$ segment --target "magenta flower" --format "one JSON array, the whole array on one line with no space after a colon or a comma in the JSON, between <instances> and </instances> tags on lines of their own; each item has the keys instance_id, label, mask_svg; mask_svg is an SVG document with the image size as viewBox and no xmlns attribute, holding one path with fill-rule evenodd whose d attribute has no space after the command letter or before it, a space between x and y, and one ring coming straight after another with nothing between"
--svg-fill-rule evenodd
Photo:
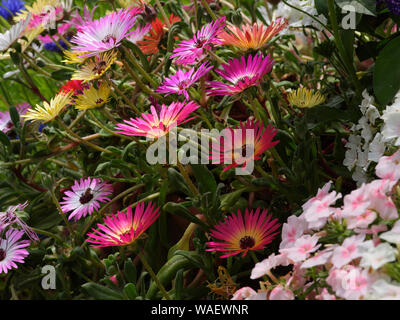
<instances>
[{"instance_id":1,"label":"magenta flower","mask_svg":"<svg viewBox=\"0 0 400 320\"><path fill-rule=\"evenodd\" d=\"M147 24L143 26L138 26L126 39L134 44L136 44L139 42L137 41L142 41L144 37L152 28L152 24Z\"/></svg>"},{"instance_id":2,"label":"magenta flower","mask_svg":"<svg viewBox=\"0 0 400 320\"><path fill-rule=\"evenodd\" d=\"M22 248L29 246L30 242L27 240L20 240L23 235L24 235L24 231L20 231L13 229L9 229L5 235L5 240L0 236L0 273L6 273L13 268L18 268L17 263L24 263L24 259L29 254L27 250Z\"/></svg>"},{"instance_id":3,"label":"magenta flower","mask_svg":"<svg viewBox=\"0 0 400 320\"><path fill-rule=\"evenodd\" d=\"M73 218L76 221L83 217L91 214L94 210L98 211L100 207L100 203L105 203L111 200L107 196L112 193L112 186L104 182L100 182L100 179L94 178L90 178L84 179L81 178L80 181L75 181L74 185L71 187L71 191L65 191L64 201L60 202L62 211L65 213L72 211L68 218L69 220Z\"/></svg>"},{"instance_id":4,"label":"magenta flower","mask_svg":"<svg viewBox=\"0 0 400 320\"><path fill-rule=\"evenodd\" d=\"M67 21L67 22L71 24L76 28L78 32L83 32L84 30L84 25L88 23L93 21L94 13L98 6L94 6L90 12L89 7L85 5L83 9L83 17L82 17L77 9L71 16L71 20Z\"/></svg>"},{"instance_id":5,"label":"magenta flower","mask_svg":"<svg viewBox=\"0 0 400 320\"><path fill-rule=\"evenodd\" d=\"M167 96L173 93L176 93L180 95L184 95L187 100L189 100L189 96L187 90L191 87L202 77L210 70L214 67L208 66L208 62L204 63L195 71L195 67L186 72L179 68L175 75L170 76L170 77L165 79L162 86L158 87L157 92L160 93L166 93L166 97Z\"/></svg>"},{"instance_id":6,"label":"magenta flower","mask_svg":"<svg viewBox=\"0 0 400 320\"><path fill-rule=\"evenodd\" d=\"M88 233L88 237L91 237L86 241L92 244L93 247L103 247L127 245L131 244L148 228L153 224L160 214L160 207L156 208L152 202L150 202L146 208L144 203L140 203L136 206L134 215L132 215L132 210L129 206L126 213L118 210L117 215L112 214L112 217L104 217L104 225L100 224L97 225L101 232L93 228L93 233Z\"/></svg>"},{"instance_id":7,"label":"magenta flower","mask_svg":"<svg viewBox=\"0 0 400 320\"><path fill-rule=\"evenodd\" d=\"M71 40L71 42L77 45L73 49L74 52L81 52L83 56L87 57L96 55L102 52L108 51L119 46L122 40L131 34L130 29L136 24L136 15L142 11L140 8L133 8L111 13L97 20L92 21L83 26Z\"/></svg>"},{"instance_id":8,"label":"magenta flower","mask_svg":"<svg viewBox=\"0 0 400 320\"><path fill-rule=\"evenodd\" d=\"M269 124L266 128L262 122L256 122L248 119L245 123L240 123L240 126L235 127L234 129L228 127L226 136L221 137L219 142L215 143L210 158L214 164L225 163L231 163L223 170L225 171L233 167L246 167L249 162L253 162L260 159L262 154L267 150L273 147L279 143L279 140L272 141L277 133L277 129ZM241 135L239 139L235 139L235 130L241 130ZM254 134L251 137L247 134L248 130ZM247 149L251 146L252 152L247 153Z\"/></svg>"},{"instance_id":9,"label":"magenta flower","mask_svg":"<svg viewBox=\"0 0 400 320\"><path fill-rule=\"evenodd\" d=\"M206 57L207 53L206 51L212 49L214 45L221 44L222 40L218 36L223 30L225 26L225 22L226 18L223 17L202 27L201 29L197 31L193 38L189 40L184 40L180 42L179 47L173 50L174 54L170 58L172 59L177 57L175 63L178 64L189 65L194 64L200 61Z\"/></svg>"},{"instance_id":10,"label":"magenta flower","mask_svg":"<svg viewBox=\"0 0 400 320\"><path fill-rule=\"evenodd\" d=\"M274 238L279 232L275 232L280 226L277 219L272 220L272 215L267 215L268 211L257 208L255 211L246 209L244 217L239 209L237 214L226 218L225 221L218 224L210 231L210 235L220 241L207 242L207 244L210 248L205 251L220 251L225 252L220 258L224 258L242 253L244 257L248 251L259 250L264 249L267 244L271 243Z\"/></svg>"},{"instance_id":11,"label":"magenta flower","mask_svg":"<svg viewBox=\"0 0 400 320\"><path fill-rule=\"evenodd\" d=\"M222 77L231 83L227 84L217 81L211 81L207 84L212 88L208 90L208 96L223 95L234 95L239 93L252 86L259 84L261 81L262 77L272 70L273 64L274 62L270 55L264 58L261 54L253 56L249 55L247 61L243 55L240 59L231 59L228 63L223 65L223 70L214 70Z\"/></svg>"},{"instance_id":12,"label":"magenta flower","mask_svg":"<svg viewBox=\"0 0 400 320\"><path fill-rule=\"evenodd\" d=\"M18 210L18 211L22 211L27 207L28 203L28 201L24 202L26 203L15 205L17 206L11 206L5 211L7 212L0 212L0 232L6 228L15 224L19 226L32 241L38 241L39 239L37 235L23 220L19 218L15 212Z\"/></svg>"},{"instance_id":13,"label":"magenta flower","mask_svg":"<svg viewBox=\"0 0 400 320\"><path fill-rule=\"evenodd\" d=\"M169 132L173 128L189 121L195 117L188 118L189 114L199 108L199 105L192 101L186 104L181 102L173 102L168 107L162 104L160 114L158 115L154 106L151 106L151 114L146 114L142 113L142 118L131 119L129 120L124 120L125 123L120 123L114 128L119 130L115 132L118 133L130 136L142 136L152 138L159 138Z\"/></svg>"},{"instance_id":14,"label":"magenta flower","mask_svg":"<svg viewBox=\"0 0 400 320\"><path fill-rule=\"evenodd\" d=\"M13 125L13 123L11 119L10 114L7 110L6 112L0 112L0 131L3 131L1 132L6 133L12 129ZM20 115L24 115L28 110L31 106L29 104L25 103L24 103L17 106L16 107L17 110Z\"/></svg>"}]
</instances>

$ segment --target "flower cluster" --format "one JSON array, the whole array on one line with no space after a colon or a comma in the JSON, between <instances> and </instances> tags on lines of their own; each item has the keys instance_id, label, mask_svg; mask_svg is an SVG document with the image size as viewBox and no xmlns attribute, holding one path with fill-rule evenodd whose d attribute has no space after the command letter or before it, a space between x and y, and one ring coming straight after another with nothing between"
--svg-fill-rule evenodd
<instances>
[{"instance_id":1,"label":"flower cluster","mask_svg":"<svg viewBox=\"0 0 400 320\"><path fill-rule=\"evenodd\" d=\"M273 254L261 262L256 264L250 276L253 280L267 275L272 281L268 280L263 284L263 288L259 293L244 287L235 294L235 299L268 299L272 300L293 299L298 296L307 299L332 300L337 299L398 299L400 295L400 279L394 275L399 266L397 262L399 255L397 246L400 242L398 209L395 204L398 196L399 166L400 150L391 156L381 157L376 168L376 175L380 178L362 186L343 197L339 192L331 191L332 183L327 183L318 192L316 196L308 200L302 207L302 214L298 216L290 216L283 226L279 254ZM278 280L272 272L275 267L293 265L293 271ZM344 204L340 207L335 205L340 199Z\"/></svg>"}]
</instances>

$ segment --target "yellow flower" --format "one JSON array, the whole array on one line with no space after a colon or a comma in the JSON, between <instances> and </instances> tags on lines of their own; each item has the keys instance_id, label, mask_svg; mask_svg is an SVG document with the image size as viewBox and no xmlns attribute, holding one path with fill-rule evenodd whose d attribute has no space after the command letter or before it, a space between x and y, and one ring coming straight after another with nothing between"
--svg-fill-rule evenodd
<instances>
[{"instance_id":1,"label":"yellow flower","mask_svg":"<svg viewBox=\"0 0 400 320\"><path fill-rule=\"evenodd\" d=\"M80 55L86 54L83 52L75 52L67 50L64 50L63 53L66 59L61 61L67 64L79 64L83 63L86 59L85 57L80 57Z\"/></svg>"},{"instance_id":2,"label":"yellow flower","mask_svg":"<svg viewBox=\"0 0 400 320\"><path fill-rule=\"evenodd\" d=\"M313 93L315 91L311 89L301 88L300 88L293 92L292 92L288 95L288 99L291 104L299 108L311 108L321 104L326 100L325 96L318 92Z\"/></svg>"},{"instance_id":3,"label":"yellow flower","mask_svg":"<svg viewBox=\"0 0 400 320\"><path fill-rule=\"evenodd\" d=\"M48 122L55 119L67 105L71 103L71 98L72 92L66 93L60 93L56 95L53 99L49 102L51 103L43 102L43 106L38 105L34 108L30 109L25 115L22 115L25 119L30 120L41 120L44 122Z\"/></svg>"},{"instance_id":4,"label":"yellow flower","mask_svg":"<svg viewBox=\"0 0 400 320\"><path fill-rule=\"evenodd\" d=\"M42 14L45 9L50 8L55 8L60 6L61 4L59 0L37 0L30 6L31 5L26 5L26 10L24 10L16 14L14 18L15 21L19 21L25 19L29 12L33 14L38 15Z\"/></svg>"},{"instance_id":5,"label":"yellow flower","mask_svg":"<svg viewBox=\"0 0 400 320\"><path fill-rule=\"evenodd\" d=\"M93 87L84 90L82 95L79 95L76 99L76 108L80 110L93 109L101 106L108 102L110 99L109 97L111 89L104 81L97 90L95 87Z\"/></svg>"},{"instance_id":6,"label":"yellow flower","mask_svg":"<svg viewBox=\"0 0 400 320\"><path fill-rule=\"evenodd\" d=\"M121 7L126 8L130 7L132 4L139 5L137 6L143 7L149 3L151 1L149 0L118 0L119 3Z\"/></svg>"},{"instance_id":7,"label":"yellow flower","mask_svg":"<svg viewBox=\"0 0 400 320\"><path fill-rule=\"evenodd\" d=\"M117 53L112 51L108 51L110 52L105 52L100 54L98 58L97 55L95 58L88 61L82 66L80 70L75 71L70 80L83 80L84 83L88 81L94 80L100 78L111 66L117 58Z\"/></svg>"}]
</instances>

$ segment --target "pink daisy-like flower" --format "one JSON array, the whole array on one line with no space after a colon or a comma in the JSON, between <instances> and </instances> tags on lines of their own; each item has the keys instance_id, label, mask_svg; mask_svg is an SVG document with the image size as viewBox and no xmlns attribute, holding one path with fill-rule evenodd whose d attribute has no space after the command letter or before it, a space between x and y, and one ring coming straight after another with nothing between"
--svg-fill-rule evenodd
<instances>
[{"instance_id":1,"label":"pink daisy-like flower","mask_svg":"<svg viewBox=\"0 0 400 320\"><path fill-rule=\"evenodd\" d=\"M221 241L215 241L207 242L207 244L210 248L205 251L218 251L225 252L220 258L224 258L242 253L244 257L248 251L260 250L265 248L274 238L279 232L275 232L279 227L278 219L272 219L272 215L267 215L268 211L257 208L255 211L246 209L244 217L240 211L225 219L225 221L218 224L210 231L210 236Z\"/></svg>"},{"instance_id":2,"label":"pink daisy-like flower","mask_svg":"<svg viewBox=\"0 0 400 320\"><path fill-rule=\"evenodd\" d=\"M64 48L68 48L67 44L56 34L51 37L49 36L51 35L47 34L44 36L39 35L37 38L41 41L44 46L45 49L52 51L58 51L59 49L53 40L54 39L55 41L59 41L59 44ZM67 39L70 38L66 36L67 33L71 26L71 24L65 23L64 24L60 24L57 28L57 33L67 38Z\"/></svg>"},{"instance_id":3,"label":"pink daisy-like flower","mask_svg":"<svg viewBox=\"0 0 400 320\"><path fill-rule=\"evenodd\" d=\"M136 15L142 11L140 8L133 8L111 13L97 20L90 22L83 26L81 30L70 41L78 46L73 47L73 52L81 52L83 56L87 57L96 55L102 52L108 51L119 46L122 40L131 34L130 29L136 24Z\"/></svg>"},{"instance_id":4,"label":"pink daisy-like flower","mask_svg":"<svg viewBox=\"0 0 400 320\"><path fill-rule=\"evenodd\" d=\"M9 229L5 235L5 239L0 237L0 273L6 273L13 268L18 268L17 263L24 263L24 259L29 254L27 250L22 248L29 246L30 242L27 240L20 240L23 235L24 235L24 231L22 230Z\"/></svg>"},{"instance_id":5,"label":"pink daisy-like flower","mask_svg":"<svg viewBox=\"0 0 400 320\"><path fill-rule=\"evenodd\" d=\"M253 162L260 159L262 154L267 150L273 147L279 143L280 140L272 141L277 133L277 129L270 125L264 127L263 123L252 120L248 120L244 123L240 123L240 126L235 127L234 129L228 127L226 134L220 138L220 141L214 145L210 157L214 164L225 163L232 163L224 169L225 171L233 167L246 167L249 162ZM242 134L238 135L235 130L240 130ZM252 132L251 137L246 133Z\"/></svg>"},{"instance_id":6,"label":"pink daisy-like flower","mask_svg":"<svg viewBox=\"0 0 400 320\"><path fill-rule=\"evenodd\" d=\"M7 111L5 112L0 112L0 130L4 133L6 133L10 131L13 127L14 126L9 112ZM20 115L24 115L31 106L29 105L30 104L24 103L17 106L16 107L17 110Z\"/></svg>"},{"instance_id":7,"label":"pink daisy-like flower","mask_svg":"<svg viewBox=\"0 0 400 320\"><path fill-rule=\"evenodd\" d=\"M142 41L144 37L152 28L152 24L147 24L143 26L138 26L126 39L134 44L136 44L140 41Z\"/></svg>"},{"instance_id":8,"label":"pink daisy-like flower","mask_svg":"<svg viewBox=\"0 0 400 320\"><path fill-rule=\"evenodd\" d=\"M126 214L119 210L116 215L112 214L112 217L104 217L104 224L99 224L97 225L100 231L93 228L93 233L88 233L88 237L90 237L87 241L91 243L92 246L97 247L103 247L127 245L131 244L148 228L153 224L160 214L160 208L156 206L150 201L146 208L144 203L140 203L136 206L134 215L133 216L131 207L128 207Z\"/></svg>"},{"instance_id":9,"label":"pink daisy-like flower","mask_svg":"<svg viewBox=\"0 0 400 320\"><path fill-rule=\"evenodd\" d=\"M72 212L69 216L69 220L73 218L76 221L83 217L91 214L94 210L98 211L100 207L100 203L105 203L111 200L107 196L112 193L112 185L100 181L100 179L94 178L89 178L85 179L80 178L80 181L75 181L74 185L71 187L71 191L66 191L62 202L60 202L62 211L65 213L72 211Z\"/></svg>"},{"instance_id":10,"label":"pink daisy-like flower","mask_svg":"<svg viewBox=\"0 0 400 320\"><path fill-rule=\"evenodd\" d=\"M77 9L71 16L71 19L67 22L73 25L77 30L79 32L83 32L84 30L83 26L88 23L93 21L94 13L98 6L94 6L90 12L89 8L85 5L83 9L83 17L82 17Z\"/></svg>"},{"instance_id":11,"label":"pink daisy-like flower","mask_svg":"<svg viewBox=\"0 0 400 320\"><path fill-rule=\"evenodd\" d=\"M24 202L26 203L15 205L17 206L11 206L4 212L0 212L0 231L14 224L18 225L32 241L38 241L39 239L37 235L23 220L19 218L15 212L18 211L22 211L27 207L28 203L28 201Z\"/></svg>"},{"instance_id":12,"label":"pink daisy-like flower","mask_svg":"<svg viewBox=\"0 0 400 320\"><path fill-rule=\"evenodd\" d=\"M186 72L181 69L178 70L175 75L170 76L170 77L165 79L162 86L158 87L157 92L160 93L165 93L167 96L173 93L176 93L180 95L184 95L187 100L189 100L189 96L187 90L210 70L214 67L209 66L207 62L203 64L195 72L195 67Z\"/></svg>"},{"instance_id":13,"label":"pink daisy-like flower","mask_svg":"<svg viewBox=\"0 0 400 320\"><path fill-rule=\"evenodd\" d=\"M263 76L264 76L272 70L274 61L268 54L265 58L260 54L253 56L249 55L246 62L244 55L239 59L231 59L228 63L223 65L223 70L214 70L223 78L232 84L227 84L217 81L211 81L207 84L212 88L208 90L208 96L225 95L234 95L239 93L252 86L259 84Z\"/></svg>"},{"instance_id":14,"label":"pink daisy-like flower","mask_svg":"<svg viewBox=\"0 0 400 320\"><path fill-rule=\"evenodd\" d=\"M118 133L130 136L142 136L152 138L159 138L167 133L173 128L189 121L195 117L188 118L189 114L199 108L199 105L192 101L186 104L179 102L173 102L168 107L162 104L160 114L157 114L155 107L151 105L151 114L146 114L142 113L142 118L131 119L129 120L124 120L125 123L118 123L115 129L117 129L116 133Z\"/></svg>"},{"instance_id":15,"label":"pink daisy-like flower","mask_svg":"<svg viewBox=\"0 0 400 320\"><path fill-rule=\"evenodd\" d=\"M177 58L175 62L176 64L180 64L187 65L194 64L200 61L206 57L207 53L206 51L212 49L214 45L222 44L222 40L218 36L222 31L225 26L226 17L222 17L215 21L204 26L198 31L196 33L192 39L188 40L184 40L180 42L179 47L173 50L173 55L169 58Z\"/></svg>"}]
</instances>

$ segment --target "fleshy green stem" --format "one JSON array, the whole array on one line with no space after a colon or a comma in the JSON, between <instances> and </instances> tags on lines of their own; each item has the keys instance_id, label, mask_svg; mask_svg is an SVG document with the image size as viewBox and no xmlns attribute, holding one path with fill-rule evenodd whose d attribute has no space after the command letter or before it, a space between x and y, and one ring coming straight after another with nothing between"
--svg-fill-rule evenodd
<instances>
[{"instance_id":1,"label":"fleshy green stem","mask_svg":"<svg viewBox=\"0 0 400 320\"><path fill-rule=\"evenodd\" d=\"M216 21L217 19L216 15L214 13L211 9L206 0L201 0L201 2L204 7L213 20Z\"/></svg>"},{"instance_id":2,"label":"fleshy green stem","mask_svg":"<svg viewBox=\"0 0 400 320\"><path fill-rule=\"evenodd\" d=\"M159 280L152 269L144 255L139 251L138 250L138 255L142 263L145 268L149 273L153 280L156 284L158 288L159 288L163 295L166 300L171 300L171 299L168 293L165 288Z\"/></svg>"},{"instance_id":3,"label":"fleshy green stem","mask_svg":"<svg viewBox=\"0 0 400 320\"><path fill-rule=\"evenodd\" d=\"M112 154L112 152L101 147L97 145L82 139L82 138L71 130L63 121L58 118L57 117L57 122L71 137L73 141L79 142L88 146L98 151L110 154Z\"/></svg>"}]
</instances>

